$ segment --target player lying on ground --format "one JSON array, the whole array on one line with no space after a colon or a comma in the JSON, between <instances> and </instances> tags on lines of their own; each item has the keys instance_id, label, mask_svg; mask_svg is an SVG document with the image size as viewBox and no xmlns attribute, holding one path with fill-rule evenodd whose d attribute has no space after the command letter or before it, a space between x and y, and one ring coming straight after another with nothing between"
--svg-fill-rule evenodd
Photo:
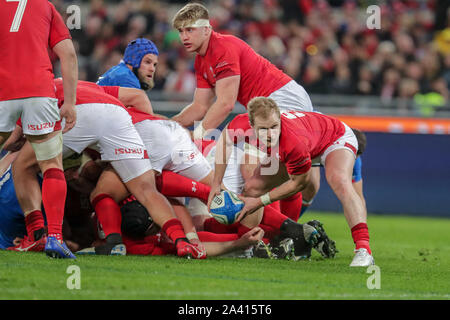
<instances>
[{"instance_id":1,"label":"player lying on ground","mask_svg":"<svg viewBox=\"0 0 450 320\"><path fill-rule=\"evenodd\" d=\"M84 153L65 160L64 165L68 191L67 195L63 231L64 240L72 251L82 250L86 253L95 253L91 246L98 247L105 243L105 237L104 228L98 221L89 202L89 195L96 185L96 180L103 170L102 163L93 161L88 154ZM153 255L176 254L176 248L173 242L162 233L157 225L153 223L146 209L135 200L128 200L121 206L122 218L121 229L125 234L124 239L125 247L115 249L114 254L132 254ZM12 176L4 183L5 188L0 188L0 199L3 205L0 214L0 248L18 251L44 251L45 241L23 241L26 237L25 222L23 215L15 197ZM198 237L205 247L205 253L209 256L216 256L247 249L262 239L264 233L261 228L255 228L246 234L239 238L237 234L216 234L204 231L198 233ZM0 163L0 173L3 172L3 168L10 165L14 158L13 154L4 157ZM173 206L174 211L186 210L185 207L175 202ZM13 242L17 244L16 248L8 246L13 246ZM22 247L25 242L30 247ZM6 172L10 176L10 167ZM33 217L32 213L29 217Z\"/></svg>"},{"instance_id":2,"label":"player lying on ground","mask_svg":"<svg viewBox=\"0 0 450 320\"><path fill-rule=\"evenodd\" d=\"M196 256L196 248L187 240L180 221L176 218L172 208L165 197L156 190L154 176L149 159L145 157L146 152L143 142L132 123L131 117L120 101L105 92L102 87L92 83L80 82L77 88L77 101L76 105L77 115L80 120L75 127L63 136L63 159L74 153L79 153L91 146L99 150L102 160L110 162L127 188L148 210L154 220L176 244L178 256ZM20 190L25 193L18 197L23 210L30 212L40 209L40 193L36 185L32 186L28 181L35 180L35 176L31 176L22 178ZM24 170L33 166L33 163L27 163L25 159L34 159L29 145L25 144L18 157L24 159L25 164L22 163ZM61 103L64 99L61 81L55 80L58 99ZM69 257L75 257L70 252Z\"/></svg>"},{"instance_id":3,"label":"player lying on ground","mask_svg":"<svg viewBox=\"0 0 450 320\"><path fill-rule=\"evenodd\" d=\"M176 254L176 248L174 244L160 229L152 220L146 209L136 200L131 199L127 199L121 207L121 212L122 216L121 223L121 230L126 248L127 255L159 255ZM258 243L263 237L264 232L261 228L257 227L240 237L236 234L216 234L211 232L201 231L197 233L197 237L204 247L202 251L202 257L211 256L217 256L247 249ZM172 205L175 212L182 211L186 211L183 215L188 215L187 209L175 201ZM80 253L95 253L95 249L91 247L82 250ZM78 238L68 243L71 245L77 245ZM93 245L97 246L101 245L102 241L98 239Z\"/></svg>"},{"instance_id":4,"label":"player lying on ground","mask_svg":"<svg viewBox=\"0 0 450 320\"><path fill-rule=\"evenodd\" d=\"M342 204L344 209L344 214L351 229L356 246L355 253L351 266L366 266L374 263L369 244L369 235L366 222L367 218L365 207L351 184L351 174L358 147L357 140L351 129L337 119L316 113L292 111L281 113L273 99L262 97L253 98L248 107L248 114L239 115L229 123L219 142L223 143L222 152L216 156L215 176L211 193L215 195L220 188L233 140L242 141L248 134L259 143L259 147L264 147L268 155L268 161L258 166L253 176L246 182L243 199L245 204L241 214L241 218L253 213L275 201L288 197L304 189L308 182L312 162L321 162L325 167L326 179Z\"/></svg>"}]
</instances>

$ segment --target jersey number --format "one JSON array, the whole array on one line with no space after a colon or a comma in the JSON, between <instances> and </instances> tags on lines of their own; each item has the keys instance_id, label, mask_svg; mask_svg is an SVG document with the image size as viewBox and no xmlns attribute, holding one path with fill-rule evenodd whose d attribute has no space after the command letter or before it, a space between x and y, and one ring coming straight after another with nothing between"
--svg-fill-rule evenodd
<instances>
[{"instance_id":1,"label":"jersey number","mask_svg":"<svg viewBox=\"0 0 450 320\"><path fill-rule=\"evenodd\" d=\"M27 0L6 0L6 2L19 2L13 21L10 30L10 32L18 32L24 13L27 2Z\"/></svg>"},{"instance_id":2,"label":"jersey number","mask_svg":"<svg viewBox=\"0 0 450 320\"><path fill-rule=\"evenodd\" d=\"M305 114L298 111L291 111L287 112L283 112L280 114L288 119L293 119L300 118L305 116Z\"/></svg>"}]
</instances>

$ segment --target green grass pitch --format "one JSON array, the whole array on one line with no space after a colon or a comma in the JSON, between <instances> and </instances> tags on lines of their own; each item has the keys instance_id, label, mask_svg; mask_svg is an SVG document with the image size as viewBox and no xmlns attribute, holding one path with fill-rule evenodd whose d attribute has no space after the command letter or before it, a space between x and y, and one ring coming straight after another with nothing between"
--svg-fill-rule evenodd
<instances>
[{"instance_id":1,"label":"green grass pitch","mask_svg":"<svg viewBox=\"0 0 450 320\"><path fill-rule=\"evenodd\" d=\"M352 268L348 266L353 256L353 244L348 226L342 214L308 212L304 219L318 219L322 221L330 237L335 240L340 251L334 259L322 259L315 250L309 261L268 260L264 259L210 258L201 261L181 259L173 256L154 257L136 256L107 257L103 256L80 256L75 260L51 260L41 253L20 253L0 251L0 299L105 299L212 300L249 300L348 299L450 299L450 219L370 215L368 221L372 248L376 264L379 268L380 289L368 289L367 282L376 283L368 278L375 273L367 273L367 268ZM70 275L67 270L70 265L78 265L80 272L80 289L68 289L67 284Z\"/></svg>"}]
</instances>

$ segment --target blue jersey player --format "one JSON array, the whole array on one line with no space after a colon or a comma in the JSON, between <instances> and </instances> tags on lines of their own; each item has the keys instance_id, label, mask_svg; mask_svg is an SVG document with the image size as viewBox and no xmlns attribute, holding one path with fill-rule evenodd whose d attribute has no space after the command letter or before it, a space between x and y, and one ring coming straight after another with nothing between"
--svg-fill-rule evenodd
<instances>
[{"instance_id":1,"label":"blue jersey player","mask_svg":"<svg viewBox=\"0 0 450 320\"><path fill-rule=\"evenodd\" d=\"M15 245L13 241L17 237L23 238L27 233L25 225L24 215L17 199L14 186L11 164L17 154L15 153L8 153L0 160L0 249L6 249Z\"/></svg>"},{"instance_id":2,"label":"blue jersey player","mask_svg":"<svg viewBox=\"0 0 450 320\"><path fill-rule=\"evenodd\" d=\"M159 53L154 43L148 39L142 38L138 38L138 39L131 41L126 48L123 59L119 64L111 68L101 76L97 82L97 84L104 86L118 86L148 90L154 88L154 75L156 68Z\"/></svg>"}]
</instances>

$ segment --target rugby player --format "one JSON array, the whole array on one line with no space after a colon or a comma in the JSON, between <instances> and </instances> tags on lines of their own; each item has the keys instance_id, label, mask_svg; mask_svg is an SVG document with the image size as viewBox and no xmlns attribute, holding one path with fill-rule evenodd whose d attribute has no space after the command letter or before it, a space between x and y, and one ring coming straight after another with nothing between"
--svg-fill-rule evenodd
<instances>
[{"instance_id":1,"label":"rugby player","mask_svg":"<svg viewBox=\"0 0 450 320\"><path fill-rule=\"evenodd\" d=\"M78 74L77 58L70 34L61 17L52 4L45 0L34 1L2 1L0 5L0 72L0 150L8 137L15 127L16 122L21 116L23 123L23 131L32 147L31 156L35 157L43 174L42 191L43 205L47 213L48 225L48 236L46 240L45 251L48 256L60 258L74 258L62 240L62 223L67 189L62 168L62 133L59 121L61 117L65 119L64 133L73 128L76 122L75 99ZM48 46L57 55L61 63L61 70L63 78L65 99L61 109L58 108L53 81L52 65L48 53ZM31 212L25 212L26 217ZM35 234L39 237L43 234Z\"/></svg>"},{"instance_id":2,"label":"rugby player","mask_svg":"<svg viewBox=\"0 0 450 320\"><path fill-rule=\"evenodd\" d=\"M367 214L366 209L352 185L351 175L358 148L357 140L353 132L348 126L337 119L313 112L285 111L281 112L274 100L266 97L256 97L249 102L247 114L238 115L228 125L219 142L223 144L222 151L216 158L215 175L210 197L218 192L225 170L233 140L241 140L245 138L244 133L253 134L261 146L266 146L268 153L268 161L271 171L264 173L267 166L265 161L260 164L251 178L245 184L243 200L245 204L239 219L273 202L290 196L303 190L309 182L312 162L319 162L324 165L327 181L342 204L345 216L352 233L355 244L355 255L350 266L367 266L375 263L369 245L369 234L367 224Z\"/></svg>"},{"instance_id":3,"label":"rugby player","mask_svg":"<svg viewBox=\"0 0 450 320\"><path fill-rule=\"evenodd\" d=\"M209 14L207 8L198 3L189 3L177 12L172 21L172 26L179 31L180 38L187 52L196 53L194 66L197 82L197 87L194 94L193 102L172 118L185 127L191 126L197 121L193 134L194 139L201 139L206 135L209 129L215 129L224 121L234 108L236 100L246 108L250 99L257 96L263 96L270 97L276 101L280 109L288 110L312 111L313 107L309 96L302 86L267 60L255 52L250 46L236 36L220 34L212 30L209 21ZM299 213L301 209L302 197L300 192L280 201L280 205L283 211L289 214ZM315 167L310 183L314 185L320 184L320 169Z\"/></svg>"},{"instance_id":4,"label":"rugby player","mask_svg":"<svg viewBox=\"0 0 450 320\"><path fill-rule=\"evenodd\" d=\"M158 61L158 57L159 53L157 48L153 42L144 38L139 38L132 41L128 44L121 62L104 73L96 83L103 86L117 86L134 88L138 88L144 90L148 90L154 88L154 75Z\"/></svg>"}]
</instances>

